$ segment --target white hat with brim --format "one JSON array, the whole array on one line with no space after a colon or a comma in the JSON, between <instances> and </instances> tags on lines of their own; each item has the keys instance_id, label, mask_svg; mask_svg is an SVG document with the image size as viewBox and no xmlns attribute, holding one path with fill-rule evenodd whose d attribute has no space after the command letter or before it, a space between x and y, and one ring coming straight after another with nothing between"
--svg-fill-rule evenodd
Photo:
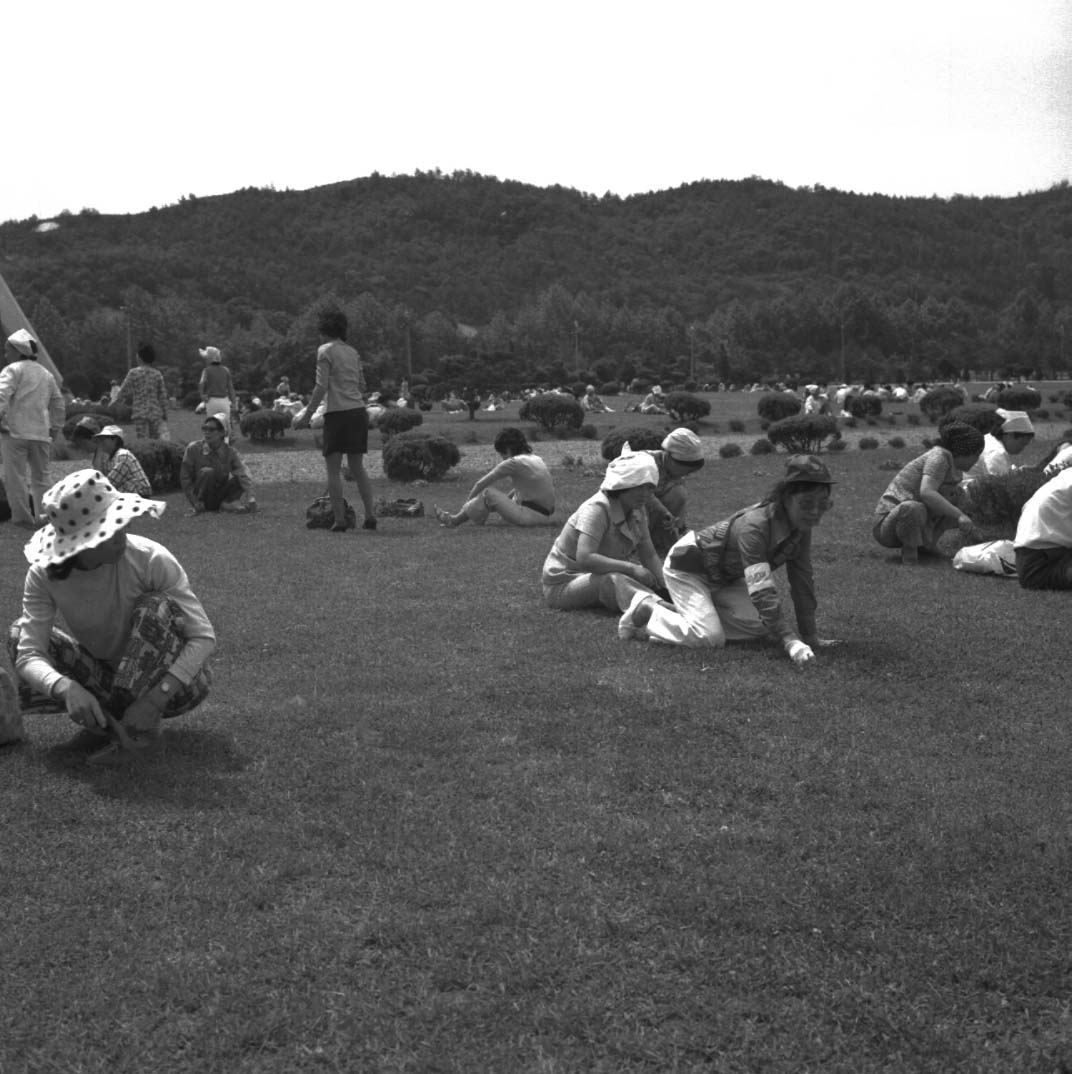
<instances>
[{"instance_id":1,"label":"white hat with brim","mask_svg":"<svg viewBox=\"0 0 1072 1074\"><path fill-rule=\"evenodd\" d=\"M601 491L613 491L638 487L646 484L657 485L659 477L657 464L648 452L634 452L626 442L622 447L620 456L609 463L604 479L600 487Z\"/></svg>"},{"instance_id":2,"label":"white hat with brim","mask_svg":"<svg viewBox=\"0 0 1072 1074\"><path fill-rule=\"evenodd\" d=\"M1035 430L1027 412L1023 411L1010 411L999 408L996 413L1004 420L1001 426L1001 433L1017 433L1034 434Z\"/></svg>"},{"instance_id":3,"label":"white hat with brim","mask_svg":"<svg viewBox=\"0 0 1072 1074\"><path fill-rule=\"evenodd\" d=\"M221 361L221 353L219 349L213 346L209 346L199 350L199 353L202 358L210 361L211 362L217 362Z\"/></svg>"},{"instance_id":4,"label":"white hat with brim","mask_svg":"<svg viewBox=\"0 0 1072 1074\"><path fill-rule=\"evenodd\" d=\"M144 514L159 518L166 507L165 503L148 499L136 494L119 492L101 472L88 468L72 473L50 488L42 497L42 510L49 523L33 535L24 548L25 557L32 566L43 567L60 563L79 553L100 545L125 528L135 518Z\"/></svg>"},{"instance_id":5,"label":"white hat with brim","mask_svg":"<svg viewBox=\"0 0 1072 1074\"><path fill-rule=\"evenodd\" d=\"M104 427L94 434L93 439L104 437L113 437L117 439L122 443L124 442L124 434L123 430L120 426L112 424Z\"/></svg>"}]
</instances>

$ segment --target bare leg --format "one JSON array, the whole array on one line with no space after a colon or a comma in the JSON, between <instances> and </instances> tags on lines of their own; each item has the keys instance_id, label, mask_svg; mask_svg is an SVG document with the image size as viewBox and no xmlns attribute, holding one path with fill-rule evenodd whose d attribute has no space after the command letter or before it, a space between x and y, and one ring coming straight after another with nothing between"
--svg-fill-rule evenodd
<instances>
[{"instance_id":1,"label":"bare leg","mask_svg":"<svg viewBox=\"0 0 1072 1074\"><path fill-rule=\"evenodd\" d=\"M366 522L376 519L373 501L371 481L364 467L364 454L348 454L347 459L351 473L355 480L362 503ZM340 499L341 497L341 478L340 480Z\"/></svg>"},{"instance_id":2,"label":"bare leg","mask_svg":"<svg viewBox=\"0 0 1072 1074\"><path fill-rule=\"evenodd\" d=\"M327 487L336 526L345 526L346 521L341 471L342 455L337 453L324 456L327 475Z\"/></svg>"}]
</instances>

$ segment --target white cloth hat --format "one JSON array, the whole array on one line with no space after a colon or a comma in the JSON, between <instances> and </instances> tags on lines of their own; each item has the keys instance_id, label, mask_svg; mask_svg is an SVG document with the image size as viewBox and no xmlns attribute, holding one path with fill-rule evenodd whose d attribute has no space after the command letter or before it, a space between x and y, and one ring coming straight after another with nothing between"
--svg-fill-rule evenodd
<instances>
[{"instance_id":1,"label":"white cloth hat","mask_svg":"<svg viewBox=\"0 0 1072 1074\"><path fill-rule=\"evenodd\" d=\"M25 546L24 553L30 565L42 567L59 563L78 553L99 546L125 527L136 517L146 513L158 519L165 509L165 503L148 499L136 494L119 492L103 474L93 468L75 471L50 488L42 497L42 510L50 523L37 531Z\"/></svg>"},{"instance_id":2,"label":"white cloth hat","mask_svg":"<svg viewBox=\"0 0 1072 1074\"><path fill-rule=\"evenodd\" d=\"M199 354L203 359L207 359L211 362L221 362L221 352L217 347L209 346L199 350Z\"/></svg>"},{"instance_id":3,"label":"white cloth hat","mask_svg":"<svg viewBox=\"0 0 1072 1074\"><path fill-rule=\"evenodd\" d=\"M104 427L98 432L94 434L94 439L102 437L114 437L118 439L122 445L124 441L124 433L122 428L118 425L112 424Z\"/></svg>"},{"instance_id":4,"label":"white cloth hat","mask_svg":"<svg viewBox=\"0 0 1072 1074\"><path fill-rule=\"evenodd\" d=\"M703 462L704 458L701 440L695 433L686 428L677 428L668 434L661 443L661 447L672 457L680 462L689 463Z\"/></svg>"},{"instance_id":5,"label":"white cloth hat","mask_svg":"<svg viewBox=\"0 0 1072 1074\"><path fill-rule=\"evenodd\" d=\"M35 357L37 353L38 347L37 341L29 331L23 328L16 331L7 338L7 342L20 353L28 357Z\"/></svg>"},{"instance_id":6,"label":"white cloth hat","mask_svg":"<svg viewBox=\"0 0 1072 1074\"><path fill-rule=\"evenodd\" d=\"M1009 411L998 408L997 414L1002 417L1003 421L1000 432L1007 433L1027 433L1034 434L1035 430L1027 412L1023 411Z\"/></svg>"},{"instance_id":7,"label":"white cloth hat","mask_svg":"<svg viewBox=\"0 0 1072 1074\"><path fill-rule=\"evenodd\" d=\"M657 485L659 477L657 465L651 455L646 452L633 452L628 443L624 443L620 456L609 463L601 487L601 491L609 491L632 488L647 484Z\"/></svg>"}]
</instances>

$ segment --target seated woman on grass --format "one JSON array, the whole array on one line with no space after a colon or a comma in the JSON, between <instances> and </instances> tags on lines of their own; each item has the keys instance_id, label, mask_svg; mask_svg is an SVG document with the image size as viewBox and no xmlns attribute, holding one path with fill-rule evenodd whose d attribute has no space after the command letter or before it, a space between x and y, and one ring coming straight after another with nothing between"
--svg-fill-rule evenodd
<instances>
[{"instance_id":1,"label":"seated woman on grass","mask_svg":"<svg viewBox=\"0 0 1072 1074\"><path fill-rule=\"evenodd\" d=\"M1072 465L1060 470L1029 499L1021 511L1014 541L1018 577L1021 588L1067 590L1072 588Z\"/></svg>"},{"instance_id":2,"label":"seated woman on grass","mask_svg":"<svg viewBox=\"0 0 1072 1074\"><path fill-rule=\"evenodd\" d=\"M665 556L671 546L686 530L685 516L686 502L685 477L704 466L703 448L699 437L689 429L677 428L662 440L660 449L649 451L658 466L659 478L652 500L648 504L649 523L653 544L659 556Z\"/></svg>"},{"instance_id":3,"label":"seated woman on grass","mask_svg":"<svg viewBox=\"0 0 1072 1074\"><path fill-rule=\"evenodd\" d=\"M816 456L794 455L787 460L785 476L763 500L703 530L688 533L674 544L664 564L664 579L672 604L638 593L619 622L620 638L645 638L682 646L720 648L729 640L747 641L767 637L776 639L796 666L802 668L814 663L816 650L834 643L818 638L816 626L816 601L810 552L812 531L832 505L831 488L833 481L825 466ZM785 565L797 622L795 630L788 624L774 580L774 571Z\"/></svg>"},{"instance_id":4,"label":"seated woman on grass","mask_svg":"<svg viewBox=\"0 0 1072 1074\"><path fill-rule=\"evenodd\" d=\"M96 432L80 423L74 429L75 444L92 456L92 466L104 474L118 491L148 497L152 493L151 485L136 456L124 446L124 434L121 426L109 425Z\"/></svg>"},{"instance_id":5,"label":"seated woman on grass","mask_svg":"<svg viewBox=\"0 0 1072 1074\"><path fill-rule=\"evenodd\" d=\"M909 565L917 564L920 549L937 554L939 540L946 531L956 528L966 535L973 531L972 519L957 506L963 473L974 465L983 450L984 438L982 433L965 423L954 421L940 428L938 444L903 467L893 479L879 500L873 522L872 534L878 543L887 548L900 548L902 562Z\"/></svg>"},{"instance_id":6,"label":"seated woman on grass","mask_svg":"<svg viewBox=\"0 0 1072 1074\"><path fill-rule=\"evenodd\" d=\"M544 460L534 453L520 428L506 427L495 436L494 447L503 460L474 484L460 510L455 515L434 504L434 514L443 526L456 527L469 520L482 526L492 514L497 514L506 522L513 525L531 527L551 524L555 506L555 491L552 477ZM501 484L510 485L509 492L495 486Z\"/></svg>"},{"instance_id":7,"label":"seated woman on grass","mask_svg":"<svg viewBox=\"0 0 1072 1074\"><path fill-rule=\"evenodd\" d=\"M626 610L636 595L656 596L655 589L663 585L661 564L651 542L645 505L658 482L658 468L647 452L634 453L626 443L620 456L609 464L599 492L583 503L564 525L544 563L541 580L545 602L552 609L571 610L601 606L620 613Z\"/></svg>"},{"instance_id":8,"label":"seated woman on grass","mask_svg":"<svg viewBox=\"0 0 1072 1074\"><path fill-rule=\"evenodd\" d=\"M53 703L84 729L78 744L96 751L87 758L93 764L114 764L159 746L162 720L190 711L206 698L210 682L205 662L215 648L215 632L180 563L164 546L146 538L127 534L127 527L141 514L159 518L166 504L117 491L99 471L83 468L57 483L43 497L43 512L48 522L24 547L30 566L26 575L21 616L10 629L10 655L20 679L23 711ZM11 691L0 691L0 707L12 705ZM0 723L13 724L11 713L0 712ZM56 627L61 616L67 630Z\"/></svg>"},{"instance_id":9,"label":"seated woman on grass","mask_svg":"<svg viewBox=\"0 0 1072 1074\"><path fill-rule=\"evenodd\" d=\"M1028 414L1023 411L1009 411L998 408L997 414L1003 421L998 429L985 435L982 454L975 464L965 475L968 479L1007 474L1016 466L1011 460L1022 453L1032 442L1035 436L1034 428Z\"/></svg>"}]
</instances>

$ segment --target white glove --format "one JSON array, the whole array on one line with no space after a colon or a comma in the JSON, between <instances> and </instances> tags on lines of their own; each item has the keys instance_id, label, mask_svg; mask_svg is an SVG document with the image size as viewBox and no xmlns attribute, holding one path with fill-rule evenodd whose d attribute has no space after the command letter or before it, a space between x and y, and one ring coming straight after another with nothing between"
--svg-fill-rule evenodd
<instances>
[{"instance_id":1,"label":"white glove","mask_svg":"<svg viewBox=\"0 0 1072 1074\"><path fill-rule=\"evenodd\" d=\"M790 658L798 668L803 669L809 666L815 662L815 655L812 649L802 641L798 640L794 640L787 645L786 650Z\"/></svg>"}]
</instances>

